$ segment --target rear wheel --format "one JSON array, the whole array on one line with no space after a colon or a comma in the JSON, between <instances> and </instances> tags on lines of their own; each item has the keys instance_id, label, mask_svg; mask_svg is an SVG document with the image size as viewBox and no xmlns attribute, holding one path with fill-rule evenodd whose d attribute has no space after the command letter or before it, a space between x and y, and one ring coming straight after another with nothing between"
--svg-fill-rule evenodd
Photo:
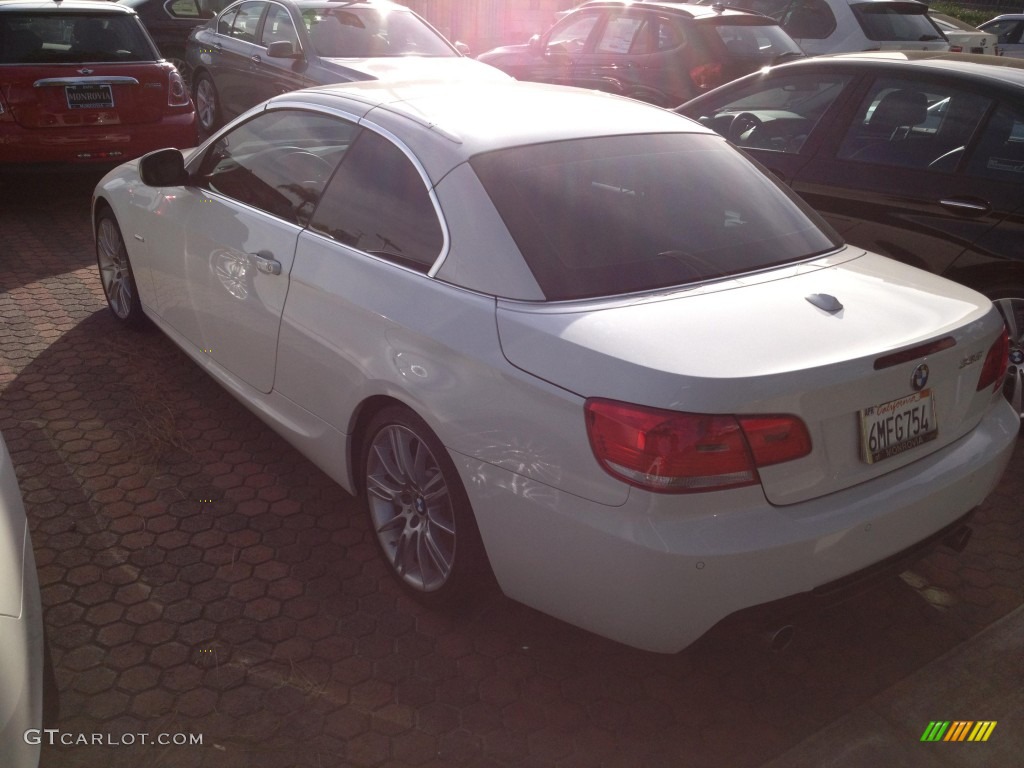
<instances>
[{"instance_id":1,"label":"rear wheel","mask_svg":"<svg viewBox=\"0 0 1024 768\"><path fill-rule=\"evenodd\" d=\"M194 100L200 129L207 134L216 129L220 121L219 97L215 86L209 75L201 72L195 79L194 92Z\"/></svg>"},{"instance_id":2,"label":"rear wheel","mask_svg":"<svg viewBox=\"0 0 1024 768\"><path fill-rule=\"evenodd\" d=\"M1010 292L1005 296L997 296L992 298L994 304L1003 317L1009 336L1009 359L1003 393L1018 414L1024 417L1024 290Z\"/></svg>"},{"instance_id":3,"label":"rear wheel","mask_svg":"<svg viewBox=\"0 0 1024 768\"><path fill-rule=\"evenodd\" d=\"M106 209L98 216L96 230L96 256L101 281L110 311L119 322L129 327L141 327L146 320L142 310L137 286L121 231L111 210Z\"/></svg>"},{"instance_id":4,"label":"rear wheel","mask_svg":"<svg viewBox=\"0 0 1024 768\"><path fill-rule=\"evenodd\" d=\"M422 602L443 602L465 591L483 561L482 545L468 499L457 472L442 443L418 416L403 407L390 407L373 417L366 433L361 462L363 486L369 520L380 548L393 575L406 590Z\"/></svg>"}]
</instances>

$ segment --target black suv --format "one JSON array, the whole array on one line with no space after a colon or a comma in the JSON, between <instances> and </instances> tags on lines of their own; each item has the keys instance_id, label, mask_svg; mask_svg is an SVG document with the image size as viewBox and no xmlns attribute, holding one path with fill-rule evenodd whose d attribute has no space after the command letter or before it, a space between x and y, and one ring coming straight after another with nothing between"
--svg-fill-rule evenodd
<instances>
[{"instance_id":1,"label":"black suv","mask_svg":"<svg viewBox=\"0 0 1024 768\"><path fill-rule=\"evenodd\" d=\"M564 17L544 35L533 36L527 45L505 46L481 54L477 59L504 71L518 79L565 84L622 94L663 106L675 106L717 86L770 64L804 55L798 46L771 17L717 5L708 7L666 2L611 2L602 0L584 4Z\"/></svg>"}]
</instances>

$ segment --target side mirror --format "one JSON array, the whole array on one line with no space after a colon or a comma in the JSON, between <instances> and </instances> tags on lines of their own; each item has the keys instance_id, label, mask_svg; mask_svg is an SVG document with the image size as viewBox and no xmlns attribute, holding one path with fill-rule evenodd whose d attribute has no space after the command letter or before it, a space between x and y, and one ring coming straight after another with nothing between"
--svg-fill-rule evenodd
<instances>
[{"instance_id":1,"label":"side mirror","mask_svg":"<svg viewBox=\"0 0 1024 768\"><path fill-rule=\"evenodd\" d=\"M454 44L455 48L463 55L467 57L471 55L471 50L469 46L465 43L457 40Z\"/></svg>"},{"instance_id":2,"label":"side mirror","mask_svg":"<svg viewBox=\"0 0 1024 768\"><path fill-rule=\"evenodd\" d=\"M185 169L183 156L179 150L172 148L168 148L152 152L142 157L139 162L139 172L141 180L146 186L157 187L186 186L190 183L190 178Z\"/></svg>"},{"instance_id":3,"label":"side mirror","mask_svg":"<svg viewBox=\"0 0 1024 768\"><path fill-rule=\"evenodd\" d=\"M534 34L529 38L528 44L530 51L536 53L540 53L542 49L541 38L539 34Z\"/></svg>"},{"instance_id":4,"label":"side mirror","mask_svg":"<svg viewBox=\"0 0 1024 768\"><path fill-rule=\"evenodd\" d=\"M291 42L287 41L276 41L269 44L267 51L267 55L272 58L298 58L299 54L294 49Z\"/></svg>"}]
</instances>

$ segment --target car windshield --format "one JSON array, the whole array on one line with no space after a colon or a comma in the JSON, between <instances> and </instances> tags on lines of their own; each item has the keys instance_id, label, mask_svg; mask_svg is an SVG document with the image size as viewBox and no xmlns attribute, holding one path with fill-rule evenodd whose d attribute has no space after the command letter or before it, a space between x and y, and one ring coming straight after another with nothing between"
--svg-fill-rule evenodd
<instances>
[{"instance_id":1,"label":"car windshield","mask_svg":"<svg viewBox=\"0 0 1024 768\"><path fill-rule=\"evenodd\" d=\"M317 55L326 58L356 58L416 55L423 56L455 56L459 55L446 41L413 13L405 11L362 8L334 8L327 7L302 10L303 21Z\"/></svg>"},{"instance_id":2,"label":"car windshield","mask_svg":"<svg viewBox=\"0 0 1024 768\"><path fill-rule=\"evenodd\" d=\"M927 16L927 6L917 3L860 3L851 6L858 21L868 39L878 41L918 41L922 42L943 40L941 34Z\"/></svg>"},{"instance_id":3,"label":"car windshield","mask_svg":"<svg viewBox=\"0 0 1024 768\"><path fill-rule=\"evenodd\" d=\"M154 61L157 57L135 16L122 14L40 13L5 13L0 16L0 63L21 63L30 64L67 63L71 64L136 61Z\"/></svg>"},{"instance_id":4,"label":"car windshield","mask_svg":"<svg viewBox=\"0 0 1024 768\"><path fill-rule=\"evenodd\" d=\"M506 149L477 156L470 161L544 293L549 300L567 300L690 285L809 258L838 248L840 241L814 213L717 136L694 134L652 134L593 138Z\"/></svg>"},{"instance_id":5,"label":"car windshield","mask_svg":"<svg viewBox=\"0 0 1024 768\"><path fill-rule=\"evenodd\" d=\"M776 24L764 24L715 23L713 27L722 41L731 58L749 60L762 60L769 64L784 55L798 56L802 55L802 51L789 35Z\"/></svg>"}]
</instances>

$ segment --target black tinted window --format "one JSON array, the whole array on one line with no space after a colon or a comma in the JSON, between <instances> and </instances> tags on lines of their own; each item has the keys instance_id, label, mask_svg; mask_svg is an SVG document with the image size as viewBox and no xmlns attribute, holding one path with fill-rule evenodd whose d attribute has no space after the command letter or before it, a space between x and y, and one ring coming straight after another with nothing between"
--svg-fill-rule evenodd
<instances>
[{"instance_id":1,"label":"black tinted window","mask_svg":"<svg viewBox=\"0 0 1024 768\"><path fill-rule=\"evenodd\" d=\"M927 7L919 3L864 3L851 6L858 21L868 39L878 41L931 41L944 39L941 33L926 15Z\"/></svg>"},{"instance_id":2,"label":"black tinted window","mask_svg":"<svg viewBox=\"0 0 1024 768\"><path fill-rule=\"evenodd\" d=\"M120 14L106 15L63 14L59 13L17 14L5 13L0 16L0 63L90 63L152 61L156 60L156 53L143 33L137 17Z\"/></svg>"},{"instance_id":3,"label":"black tinted window","mask_svg":"<svg viewBox=\"0 0 1024 768\"><path fill-rule=\"evenodd\" d=\"M967 170L968 174L1024 185L1024 110L1002 105L994 113L986 125L980 141L972 153Z\"/></svg>"},{"instance_id":4,"label":"black tinted window","mask_svg":"<svg viewBox=\"0 0 1024 768\"><path fill-rule=\"evenodd\" d=\"M597 138L508 149L476 157L471 162L547 298L553 300L608 295L688 284L761 269L827 252L839 244L821 229L817 217L716 135L671 134Z\"/></svg>"},{"instance_id":5,"label":"black tinted window","mask_svg":"<svg viewBox=\"0 0 1024 768\"><path fill-rule=\"evenodd\" d=\"M293 223L305 224L317 202L325 184L359 129L353 124L340 119L308 112L283 110L262 114L236 128L220 139L207 151L199 170L199 185Z\"/></svg>"},{"instance_id":6,"label":"black tinted window","mask_svg":"<svg viewBox=\"0 0 1024 768\"><path fill-rule=\"evenodd\" d=\"M348 153L324 194L311 223L311 228L349 246L425 271L437 260L443 247L444 237L438 217L422 177L407 156L390 141L371 131L363 131Z\"/></svg>"}]
</instances>

